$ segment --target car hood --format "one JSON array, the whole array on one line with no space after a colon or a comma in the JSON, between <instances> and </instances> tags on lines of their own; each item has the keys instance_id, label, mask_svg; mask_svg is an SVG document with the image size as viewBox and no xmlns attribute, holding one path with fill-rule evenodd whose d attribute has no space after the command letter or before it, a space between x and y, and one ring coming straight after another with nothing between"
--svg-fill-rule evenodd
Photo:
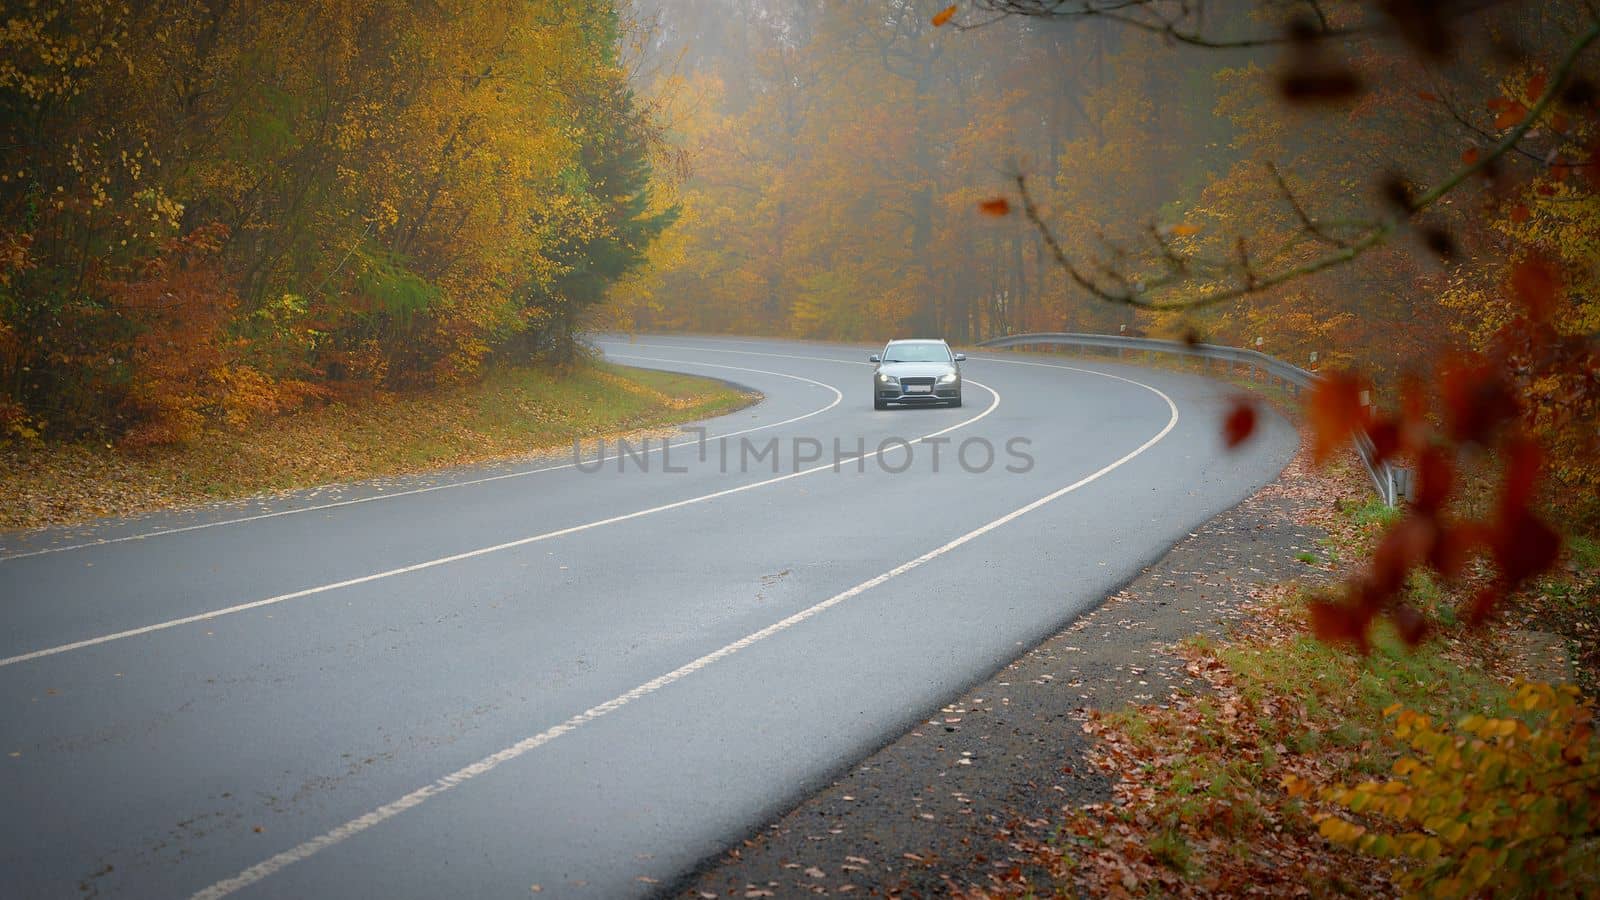
<instances>
[{"instance_id":1,"label":"car hood","mask_svg":"<svg viewBox=\"0 0 1600 900\"><path fill-rule=\"evenodd\" d=\"M956 367L950 363L928 362L898 362L881 364L877 370L896 378L929 376L937 378L956 371Z\"/></svg>"}]
</instances>

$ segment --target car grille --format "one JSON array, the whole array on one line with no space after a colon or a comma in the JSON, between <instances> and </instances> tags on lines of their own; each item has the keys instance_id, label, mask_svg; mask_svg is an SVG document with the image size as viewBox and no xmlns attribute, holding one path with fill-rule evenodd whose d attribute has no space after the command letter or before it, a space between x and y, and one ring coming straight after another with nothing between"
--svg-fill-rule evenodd
<instances>
[{"instance_id":1,"label":"car grille","mask_svg":"<svg viewBox=\"0 0 1600 900\"><path fill-rule=\"evenodd\" d=\"M900 379L901 387L908 387L912 385L919 385L932 386L936 380L934 377L905 377Z\"/></svg>"}]
</instances>

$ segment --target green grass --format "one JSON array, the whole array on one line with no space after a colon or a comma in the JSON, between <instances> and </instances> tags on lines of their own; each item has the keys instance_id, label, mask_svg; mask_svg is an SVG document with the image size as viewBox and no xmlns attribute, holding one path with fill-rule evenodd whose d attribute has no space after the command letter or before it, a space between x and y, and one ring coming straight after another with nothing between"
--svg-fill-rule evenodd
<instances>
[{"instance_id":1,"label":"green grass","mask_svg":"<svg viewBox=\"0 0 1600 900\"><path fill-rule=\"evenodd\" d=\"M1149 849L1153 856L1165 866L1185 875L1190 874L1189 870L1192 851L1187 840L1176 827L1163 829L1150 840Z\"/></svg>"},{"instance_id":2,"label":"green grass","mask_svg":"<svg viewBox=\"0 0 1600 900\"><path fill-rule=\"evenodd\" d=\"M1354 524L1361 527L1386 526L1398 520L1404 512L1401 508L1388 506L1378 497L1370 496L1360 503L1346 506L1344 512Z\"/></svg>"},{"instance_id":3,"label":"green grass","mask_svg":"<svg viewBox=\"0 0 1600 900\"><path fill-rule=\"evenodd\" d=\"M1244 643L1223 648L1219 656L1238 675L1241 694L1258 700L1274 693L1304 699L1311 717L1331 726L1335 718L1353 727L1346 737L1358 744L1388 730L1381 711L1395 703L1450 717L1469 713L1500 714L1506 711L1507 690L1485 673L1464 667L1443 654L1440 645L1429 643L1409 649L1386 623L1373 628L1371 652L1364 657L1304 634L1286 643L1260 646Z\"/></svg>"},{"instance_id":4,"label":"green grass","mask_svg":"<svg viewBox=\"0 0 1600 900\"><path fill-rule=\"evenodd\" d=\"M1106 731L1119 739L1107 743L1117 774L1143 789L1143 796L1107 812L1082 813L1062 829L1065 834L1105 829L1108 815L1133 836L1126 845L1107 840L1100 849L1063 847L1078 860L1074 878L1114 876L1118 867L1105 864L1105 853L1120 853L1122 865L1154 865L1199 888L1238 862L1238 871L1265 870L1252 854L1281 835L1295 834L1308 862L1336 880L1348 873L1356 893L1371 893L1378 863L1324 843L1310 814L1317 808L1283 790L1284 775L1307 777L1320 784L1354 783L1385 778L1397 757L1413 753L1394 733L1393 709L1404 707L1450 725L1467 715L1526 718L1510 709L1511 691L1453 630L1456 596L1434 574L1418 570L1409 576L1403 598L1453 634L1409 648L1385 619L1373 624L1365 655L1346 645L1327 645L1308 633L1306 603L1329 588L1280 585L1252 610L1250 619L1226 637L1196 637L1182 642L1182 657L1199 662L1209 684L1195 692L1181 692L1159 706L1125 708L1100 716ZM1306 564L1368 557L1382 532L1403 513L1372 498L1341 503L1315 553L1301 551L1295 557ZM1569 544L1567 562L1581 569L1598 561L1600 547L1580 539Z\"/></svg>"},{"instance_id":5,"label":"green grass","mask_svg":"<svg viewBox=\"0 0 1600 900\"><path fill-rule=\"evenodd\" d=\"M1300 801L1284 797L1278 785L1289 759L1314 754L1324 772L1338 781L1382 777L1405 748L1392 736L1393 719L1383 713L1396 703L1450 723L1466 713L1511 716L1508 689L1482 671L1462 666L1435 643L1408 649L1390 626L1381 624L1374 629L1372 647L1366 657L1278 626L1262 637L1243 637L1227 641L1197 638L1184 642L1189 656L1213 656L1225 665L1231 692L1193 694L1170 708L1128 708L1105 715L1106 724L1142 750L1132 758L1148 762L1124 776L1154 787L1153 804L1136 814L1149 830L1147 844L1152 860L1188 879L1209 866L1193 841L1211 838L1238 853L1279 822L1314 830L1299 813ZM1292 597L1270 615L1292 621L1303 597ZM1136 822L1134 810L1119 813L1126 822ZM1295 810L1292 823L1283 817Z\"/></svg>"},{"instance_id":6,"label":"green grass","mask_svg":"<svg viewBox=\"0 0 1600 900\"><path fill-rule=\"evenodd\" d=\"M1600 540L1590 537L1579 535L1573 535L1568 538L1567 545L1567 550L1573 562L1581 569L1589 571L1600 570Z\"/></svg>"},{"instance_id":7,"label":"green grass","mask_svg":"<svg viewBox=\"0 0 1600 900\"><path fill-rule=\"evenodd\" d=\"M561 374L547 369L501 368L475 384L414 395L377 397L360 403L340 403L267 421L244 431L217 430L188 446L163 448L129 457L102 446L60 445L0 448L0 492L15 500L0 510L0 528L36 527L331 483L403 474L535 453L570 453L571 442L666 426L727 413L753 402L755 398L721 382L684 375L596 363Z\"/></svg>"}]
</instances>

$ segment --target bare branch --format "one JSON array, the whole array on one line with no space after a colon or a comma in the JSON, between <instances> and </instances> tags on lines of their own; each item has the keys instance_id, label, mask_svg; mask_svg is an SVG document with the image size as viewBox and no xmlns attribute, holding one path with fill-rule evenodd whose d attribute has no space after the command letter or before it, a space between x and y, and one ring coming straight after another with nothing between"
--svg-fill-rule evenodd
<instances>
[{"instance_id":1,"label":"bare branch","mask_svg":"<svg viewBox=\"0 0 1600 900\"><path fill-rule=\"evenodd\" d=\"M1170 263L1167 277L1153 280L1131 279L1121 271L1101 266L1105 278L1098 280L1071 260L1040 213L1028 189L1025 175L1014 176L1024 216L1039 232L1052 257L1073 282L1101 300L1132 307L1162 311L1196 309L1258 293L1343 264L1384 243L1423 212L1472 177L1481 174L1503 156L1520 148L1519 144L1565 88L1582 53L1600 37L1600 16L1573 41L1553 70L1543 93L1530 107L1523 119L1469 165L1464 165L1430 189L1408 200L1404 211L1366 225L1358 235L1346 241L1332 236L1304 210L1274 166L1271 172L1306 233L1321 241L1334 244L1336 249L1323 256L1265 275L1254 270L1242 237L1236 245L1235 284L1176 300L1149 300L1144 296L1153 288L1166 287L1175 281Z\"/></svg>"},{"instance_id":2,"label":"bare branch","mask_svg":"<svg viewBox=\"0 0 1600 900\"><path fill-rule=\"evenodd\" d=\"M1284 29L1242 37L1218 37L1205 34L1205 5L1203 0L977 0L976 5L1004 16L1064 19L1098 18L1161 36L1169 41L1208 49L1253 48L1294 44L1394 31L1394 21L1382 19L1351 26L1331 25L1319 0L1304 0L1312 16L1295 20L1304 28ZM1442 12L1450 18L1461 19L1503 3L1507 0L1482 0L1476 3L1465 3ZM976 27L993 23L991 19L974 25L957 27Z\"/></svg>"},{"instance_id":3,"label":"bare branch","mask_svg":"<svg viewBox=\"0 0 1600 900\"><path fill-rule=\"evenodd\" d=\"M978 0L977 6L1005 15L1045 18L1099 18L1160 36L1177 43L1212 49L1261 47L1286 44L1305 39L1306 35L1291 36L1283 31L1240 38L1220 38L1203 34L1203 3L1175 2L1171 0ZM1310 5L1316 15L1309 37L1313 39L1344 37L1376 30L1375 26L1331 27L1317 3L1312 0Z\"/></svg>"},{"instance_id":4,"label":"bare branch","mask_svg":"<svg viewBox=\"0 0 1600 900\"><path fill-rule=\"evenodd\" d=\"M1327 243L1340 248L1348 247L1348 242L1329 234L1309 216L1296 196L1290 188L1275 163L1268 161L1267 166L1281 193L1301 224L1304 231L1320 242Z\"/></svg>"}]
</instances>

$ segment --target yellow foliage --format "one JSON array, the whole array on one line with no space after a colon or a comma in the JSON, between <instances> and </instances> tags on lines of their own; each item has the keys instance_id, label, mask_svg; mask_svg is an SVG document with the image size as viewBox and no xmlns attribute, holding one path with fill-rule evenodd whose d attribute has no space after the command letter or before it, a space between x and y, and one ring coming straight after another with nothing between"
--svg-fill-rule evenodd
<instances>
[{"instance_id":1,"label":"yellow foliage","mask_svg":"<svg viewBox=\"0 0 1600 900\"><path fill-rule=\"evenodd\" d=\"M555 0L479 0L441 5L389 0L313 0L287 5L251 0L225 4L45 0L11 7L0 21L0 101L15 113L0 124L0 339L15 335L14 348L0 347L0 382L8 385L6 404L79 411L63 428L105 427L113 418L131 422L135 444L182 439L206 420L233 422L318 394L316 383L371 389L471 379L491 354L544 345L542 333L518 345L518 337L568 321L600 295L591 284L580 299L561 276L591 270L602 283L632 267L631 245L597 263L596 241L648 243L649 228L624 234L650 171L633 160L654 135L653 111L633 105L618 53L620 21L614 3L571 4ZM229 235L207 262L210 294L227 300L186 327L141 286L190 279L171 249L216 227Z\"/></svg>"},{"instance_id":2,"label":"yellow foliage","mask_svg":"<svg viewBox=\"0 0 1600 900\"><path fill-rule=\"evenodd\" d=\"M1568 896L1600 896L1600 862L1596 858L1595 836L1600 833L1600 764L1593 733L1594 707L1574 686L1519 682L1510 705L1528 718L1465 716L1452 729L1436 726L1428 717L1406 709L1392 710L1395 734L1414 751L1393 764L1393 779L1327 787L1315 792L1325 801L1368 818L1370 828L1333 814L1320 814L1319 830L1329 840L1381 856L1411 860L1398 876L1410 896L1461 897L1485 894L1519 896L1552 892ZM1293 796L1310 797L1314 788L1302 778L1284 785Z\"/></svg>"}]
</instances>

